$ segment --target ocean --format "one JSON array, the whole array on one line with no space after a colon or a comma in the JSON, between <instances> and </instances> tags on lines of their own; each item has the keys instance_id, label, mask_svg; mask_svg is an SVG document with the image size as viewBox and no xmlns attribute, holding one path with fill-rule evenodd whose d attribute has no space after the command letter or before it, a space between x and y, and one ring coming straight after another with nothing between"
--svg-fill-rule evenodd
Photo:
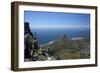
<instances>
[{"instance_id":1,"label":"ocean","mask_svg":"<svg viewBox=\"0 0 100 73\"><path fill-rule=\"evenodd\" d=\"M48 29L44 28L46 29L40 28L42 29L33 29L31 30L34 35L34 32L36 32L37 36L37 40L38 40L40 45L50 43L48 42L53 41L57 39L58 38L63 37L63 35L67 35L67 37L72 38L82 37L83 38L90 37L90 29L89 28L85 28L79 29L81 28L75 29L70 28L68 29Z\"/></svg>"}]
</instances>

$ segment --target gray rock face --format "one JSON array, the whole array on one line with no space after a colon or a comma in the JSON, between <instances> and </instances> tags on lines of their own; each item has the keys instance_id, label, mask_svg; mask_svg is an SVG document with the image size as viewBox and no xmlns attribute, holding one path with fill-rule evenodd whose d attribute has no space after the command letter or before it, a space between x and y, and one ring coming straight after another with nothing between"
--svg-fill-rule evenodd
<instances>
[{"instance_id":1,"label":"gray rock face","mask_svg":"<svg viewBox=\"0 0 100 73\"><path fill-rule=\"evenodd\" d=\"M38 43L36 32L32 33L30 27L29 28L29 24L30 23L26 22L24 24L24 61L35 61L42 60L46 60L45 51L46 50L41 49Z\"/></svg>"}]
</instances>

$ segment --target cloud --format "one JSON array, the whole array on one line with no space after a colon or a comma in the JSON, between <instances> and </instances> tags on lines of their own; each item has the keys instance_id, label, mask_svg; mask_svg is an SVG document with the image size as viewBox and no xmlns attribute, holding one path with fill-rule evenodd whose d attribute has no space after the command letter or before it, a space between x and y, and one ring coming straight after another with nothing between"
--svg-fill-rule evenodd
<instances>
[{"instance_id":1,"label":"cloud","mask_svg":"<svg viewBox=\"0 0 100 73\"><path fill-rule=\"evenodd\" d=\"M30 25L30 28L33 29L37 29L41 28L46 29L53 29L54 27L54 29L67 28L89 28L89 26L85 26L79 25L80 26L76 25L78 26L74 25L75 26L71 25Z\"/></svg>"}]
</instances>

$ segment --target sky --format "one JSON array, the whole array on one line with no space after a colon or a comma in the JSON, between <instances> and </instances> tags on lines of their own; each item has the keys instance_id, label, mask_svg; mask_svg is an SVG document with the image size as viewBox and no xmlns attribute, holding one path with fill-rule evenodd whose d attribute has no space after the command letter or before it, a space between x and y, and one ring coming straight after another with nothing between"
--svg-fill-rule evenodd
<instances>
[{"instance_id":1,"label":"sky","mask_svg":"<svg viewBox=\"0 0 100 73\"><path fill-rule=\"evenodd\" d=\"M81 28L79 29L84 28L90 28L90 14L76 13L69 13L55 12L49 12L35 11L24 11L24 20L25 22L29 22L31 30L32 29L41 29L39 28L44 29L52 29L55 28L53 29L62 28Z\"/></svg>"}]
</instances>

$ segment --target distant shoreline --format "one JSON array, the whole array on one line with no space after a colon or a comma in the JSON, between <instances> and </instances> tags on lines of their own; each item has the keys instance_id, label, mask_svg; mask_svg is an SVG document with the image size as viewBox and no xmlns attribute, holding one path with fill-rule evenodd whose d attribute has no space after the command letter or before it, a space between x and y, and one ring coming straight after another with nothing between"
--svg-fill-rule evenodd
<instances>
[{"instance_id":1,"label":"distant shoreline","mask_svg":"<svg viewBox=\"0 0 100 73\"><path fill-rule=\"evenodd\" d=\"M44 44L40 44L41 47L46 46L51 44L56 40L53 40L49 42ZM69 40L74 40L72 41L77 40L81 40L85 38L83 37L74 37Z\"/></svg>"}]
</instances>

